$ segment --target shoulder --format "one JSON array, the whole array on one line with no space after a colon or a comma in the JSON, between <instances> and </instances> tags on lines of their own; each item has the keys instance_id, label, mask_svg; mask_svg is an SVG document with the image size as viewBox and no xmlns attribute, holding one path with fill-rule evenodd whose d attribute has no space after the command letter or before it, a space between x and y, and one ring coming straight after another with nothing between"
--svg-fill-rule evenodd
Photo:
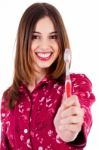
<instances>
[{"instance_id":1,"label":"shoulder","mask_svg":"<svg viewBox=\"0 0 99 150\"><path fill-rule=\"evenodd\" d=\"M86 74L82 73L70 73L70 78L72 83L72 87L74 87L76 89L82 90L86 90L91 91L92 89L92 83L88 76ZM52 84L53 83L54 84L57 83L60 87L60 85L64 87L65 83L65 81L66 77L64 75L62 78L57 80L53 80Z\"/></svg>"},{"instance_id":2,"label":"shoulder","mask_svg":"<svg viewBox=\"0 0 99 150\"><path fill-rule=\"evenodd\" d=\"M72 80L80 81L85 80L86 80L86 81L91 83L91 82L87 75L86 75L82 73L71 73L70 76Z\"/></svg>"},{"instance_id":3,"label":"shoulder","mask_svg":"<svg viewBox=\"0 0 99 150\"><path fill-rule=\"evenodd\" d=\"M9 92L11 87L10 87L6 90L5 90L2 96L1 101L1 121L3 121L6 117L9 112L8 104L9 100L7 95L8 95Z\"/></svg>"},{"instance_id":4,"label":"shoulder","mask_svg":"<svg viewBox=\"0 0 99 150\"><path fill-rule=\"evenodd\" d=\"M79 73L71 73L70 76L71 80L73 85L76 86L84 87L85 89L88 88L91 90L92 86L92 82L91 81L88 77L87 75Z\"/></svg>"},{"instance_id":5,"label":"shoulder","mask_svg":"<svg viewBox=\"0 0 99 150\"><path fill-rule=\"evenodd\" d=\"M90 80L85 74L77 74L73 73L69 76L71 77L72 87L72 94L77 95L79 98L80 104L87 107L92 105L93 103L94 101L95 103L96 98L93 92L92 82Z\"/></svg>"}]
</instances>

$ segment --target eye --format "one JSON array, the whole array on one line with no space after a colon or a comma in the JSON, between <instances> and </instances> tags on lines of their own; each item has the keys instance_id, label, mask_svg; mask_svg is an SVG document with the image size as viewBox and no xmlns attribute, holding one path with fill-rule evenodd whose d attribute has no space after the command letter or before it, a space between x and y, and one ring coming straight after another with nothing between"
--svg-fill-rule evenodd
<instances>
[{"instance_id":1,"label":"eye","mask_svg":"<svg viewBox=\"0 0 99 150\"><path fill-rule=\"evenodd\" d=\"M58 37L56 34L54 35L49 36L50 39L57 39Z\"/></svg>"},{"instance_id":2,"label":"eye","mask_svg":"<svg viewBox=\"0 0 99 150\"><path fill-rule=\"evenodd\" d=\"M38 35L32 35L32 40L36 39L40 39L40 36Z\"/></svg>"}]
</instances>

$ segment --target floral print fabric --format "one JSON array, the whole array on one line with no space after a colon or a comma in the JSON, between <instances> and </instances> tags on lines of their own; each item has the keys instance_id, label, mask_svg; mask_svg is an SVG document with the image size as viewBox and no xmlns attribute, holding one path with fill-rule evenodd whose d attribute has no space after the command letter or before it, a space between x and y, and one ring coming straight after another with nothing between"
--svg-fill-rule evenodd
<instances>
[{"instance_id":1,"label":"floral print fabric","mask_svg":"<svg viewBox=\"0 0 99 150\"><path fill-rule=\"evenodd\" d=\"M62 98L64 91L64 84L53 79L50 79L46 77L40 82L38 84L32 92L30 93L24 84L21 85L19 89L19 102L11 111L5 108L6 99L3 96L2 100L1 113L2 123L1 144L1 150L59 150L83 150L83 148L86 144L88 134L90 130L92 123L92 119L91 115L90 108L93 103L95 99L95 98L92 92L92 85L89 79L83 74L71 74L70 77L71 77L72 85L72 94L76 94L79 98L80 103L82 108L84 108L85 112L83 127L81 132L78 136L76 140L70 143L67 143L63 142L57 134L54 126L53 121L58 109L61 104Z\"/></svg>"}]
</instances>

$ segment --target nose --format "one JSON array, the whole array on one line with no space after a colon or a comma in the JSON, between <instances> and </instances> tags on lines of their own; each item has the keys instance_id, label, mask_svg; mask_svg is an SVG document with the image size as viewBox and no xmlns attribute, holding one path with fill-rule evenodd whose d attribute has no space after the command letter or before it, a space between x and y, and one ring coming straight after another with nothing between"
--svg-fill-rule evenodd
<instances>
[{"instance_id":1,"label":"nose","mask_svg":"<svg viewBox=\"0 0 99 150\"><path fill-rule=\"evenodd\" d=\"M44 49L48 49L50 47L50 43L48 39L42 39L40 45L41 48Z\"/></svg>"}]
</instances>

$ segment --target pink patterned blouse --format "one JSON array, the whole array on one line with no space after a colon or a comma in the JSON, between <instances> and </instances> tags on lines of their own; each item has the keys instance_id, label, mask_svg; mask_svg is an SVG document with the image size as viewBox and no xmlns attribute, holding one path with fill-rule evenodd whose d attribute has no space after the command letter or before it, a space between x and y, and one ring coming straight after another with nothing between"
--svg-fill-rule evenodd
<instances>
[{"instance_id":1,"label":"pink patterned blouse","mask_svg":"<svg viewBox=\"0 0 99 150\"><path fill-rule=\"evenodd\" d=\"M61 104L62 96L64 92L64 83L46 77L41 81L38 84L35 88L31 93L28 90L25 86L26 85L21 85L19 89L19 102L12 111L5 109L5 107L6 99L2 98L1 114L2 122L1 144L1 150L82 150L85 146L87 141L87 137L91 127L92 123L92 118L90 110L90 106L92 105L95 100L95 98L92 92L92 85L89 79L83 74L74 74L74 73L70 75L72 83L72 94L76 94L79 98L80 103L83 108L85 109L85 113L83 126L81 131L75 141L69 143L63 142L57 134L54 127L53 120L60 105Z\"/></svg>"}]
</instances>

